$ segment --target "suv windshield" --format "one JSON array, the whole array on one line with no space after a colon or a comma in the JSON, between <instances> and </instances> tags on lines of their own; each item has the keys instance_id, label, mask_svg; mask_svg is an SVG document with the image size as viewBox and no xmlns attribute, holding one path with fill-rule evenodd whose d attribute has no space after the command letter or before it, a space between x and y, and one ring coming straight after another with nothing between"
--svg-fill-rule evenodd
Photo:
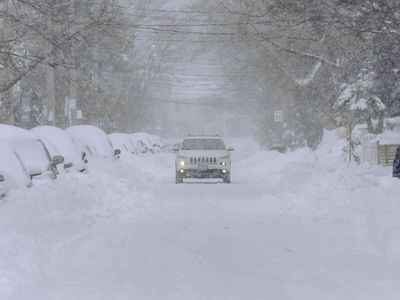
<instances>
[{"instance_id":1,"label":"suv windshield","mask_svg":"<svg viewBox=\"0 0 400 300\"><path fill-rule=\"evenodd\" d=\"M188 139L184 140L182 148L184 150L225 150L226 148L224 143L221 139L217 139L213 138L213 139L200 138L198 139Z\"/></svg>"}]
</instances>

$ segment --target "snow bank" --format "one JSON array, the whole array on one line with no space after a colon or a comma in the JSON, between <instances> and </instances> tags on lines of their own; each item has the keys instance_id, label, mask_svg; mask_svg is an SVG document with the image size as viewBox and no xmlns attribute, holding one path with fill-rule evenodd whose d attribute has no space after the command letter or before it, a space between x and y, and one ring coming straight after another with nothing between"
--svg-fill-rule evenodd
<instances>
[{"instance_id":1,"label":"snow bank","mask_svg":"<svg viewBox=\"0 0 400 300\"><path fill-rule=\"evenodd\" d=\"M60 180L35 187L28 192L24 190L14 191L0 207L0 299L96 299L103 297L110 299L260 299L267 297L278 299L398 299L400 295L399 283L400 241L399 199L400 181L392 179L390 168L349 165L345 162L342 151L344 141L336 136L336 132L326 132L322 144L316 152L302 149L284 154L261 150L253 141L236 139L228 143L235 147L232 185L200 184L174 185L174 155L165 153L154 155L130 155L118 161L95 159L87 176L76 173L61 176Z\"/></svg>"},{"instance_id":2,"label":"snow bank","mask_svg":"<svg viewBox=\"0 0 400 300\"><path fill-rule=\"evenodd\" d=\"M168 146L160 137L153 135L145 133L126 134L122 133L114 133L109 135L109 137L114 148L115 149L120 149L122 152L134 154L150 154L158 153L162 151L168 151Z\"/></svg>"},{"instance_id":3,"label":"snow bank","mask_svg":"<svg viewBox=\"0 0 400 300\"><path fill-rule=\"evenodd\" d=\"M307 149L302 149L284 154L267 151L261 151L237 163L236 168L248 170L236 176L236 181L243 182L262 184L272 193L286 199L292 199L290 205L293 213L309 216L322 215L327 214L335 218L340 218L341 214L349 216L356 211L367 209L369 214L375 214L373 210L382 211L387 205L391 207L395 204L400 210L400 203L397 204L398 195L400 195L400 181L391 177L391 167L350 164L346 162L346 156L343 152L346 141L337 136L336 131L326 131L322 142L318 149L314 152ZM394 219L392 214L391 219L392 225L400 223ZM384 217L380 220L384 222Z\"/></svg>"},{"instance_id":4,"label":"snow bank","mask_svg":"<svg viewBox=\"0 0 400 300\"><path fill-rule=\"evenodd\" d=\"M18 127L2 124L0 124L0 139L10 139L21 138L19 139L28 138L34 138L34 134L33 136L29 131Z\"/></svg>"},{"instance_id":5,"label":"snow bank","mask_svg":"<svg viewBox=\"0 0 400 300\"><path fill-rule=\"evenodd\" d=\"M122 154L131 154L135 152L135 150L129 134L118 133L114 133L109 135L109 138L112 144L114 150L118 149L121 150Z\"/></svg>"},{"instance_id":6,"label":"snow bank","mask_svg":"<svg viewBox=\"0 0 400 300\"><path fill-rule=\"evenodd\" d=\"M383 133L378 135L371 140L371 142L378 142L381 144L396 145L400 145L400 132L392 131L386 131Z\"/></svg>"},{"instance_id":7,"label":"snow bank","mask_svg":"<svg viewBox=\"0 0 400 300\"><path fill-rule=\"evenodd\" d=\"M135 148L135 153L138 154L154 153L158 153L162 150L164 143L163 143L161 138L157 136L145 133L135 133L131 135L131 140Z\"/></svg>"}]
</instances>

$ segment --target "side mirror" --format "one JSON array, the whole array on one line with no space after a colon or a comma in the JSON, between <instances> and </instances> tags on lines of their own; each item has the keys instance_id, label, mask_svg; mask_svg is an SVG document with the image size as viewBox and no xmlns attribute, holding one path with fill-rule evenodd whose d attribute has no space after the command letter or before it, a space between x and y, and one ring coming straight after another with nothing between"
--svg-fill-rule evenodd
<instances>
[{"instance_id":1,"label":"side mirror","mask_svg":"<svg viewBox=\"0 0 400 300\"><path fill-rule=\"evenodd\" d=\"M286 147L283 145L275 145L271 147L270 150L272 151L276 151L280 153L282 153L282 154L287 152L287 147Z\"/></svg>"},{"instance_id":2,"label":"side mirror","mask_svg":"<svg viewBox=\"0 0 400 300\"><path fill-rule=\"evenodd\" d=\"M119 149L115 149L114 152L114 157L119 158L120 154L121 154L121 150Z\"/></svg>"},{"instance_id":3,"label":"side mirror","mask_svg":"<svg viewBox=\"0 0 400 300\"><path fill-rule=\"evenodd\" d=\"M0 174L0 182L4 182L5 181L5 177L4 176Z\"/></svg>"},{"instance_id":4,"label":"side mirror","mask_svg":"<svg viewBox=\"0 0 400 300\"><path fill-rule=\"evenodd\" d=\"M175 144L172 149L172 152L177 153L180 151L180 145L179 144Z\"/></svg>"},{"instance_id":5,"label":"side mirror","mask_svg":"<svg viewBox=\"0 0 400 300\"><path fill-rule=\"evenodd\" d=\"M35 177L41 176L42 175L42 171L38 169L39 170L37 170L33 169L29 170L29 175L32 180ZM50 167L52 168L53 167L52 162Z\"/></svg>"},{"instance_id":6,"label":"side mirror","mask_svg":"<svg viewBox=\"0 0 400 300\"><path fill-rule=\"evenodd\" d=\"M86 152L82 152L81 160L86 164L88 164L87 153Z\"/></svg>"},{"instance_id":7,"label":"side mirror","mask_svg":"<svg viewBox=\"0 0 400 300\"><path fill-rule=\"evenodd\" d=\"M229 147L228 146L227 151L232 152L235 150L233 147Z\"/></svg>"},{"instance_id":8,"label":"side mirror","mask_svg":"<svg viewBox=\"0 0 400 300\"><path fill-rule=\"evenodd\" d=\"M73 163L66 163L68 164L64 164L64 169L69 169L73 167Z\"/></svg>"},{"instance_id":9,"label":"side mirror","mask_svg":"<svg viewBox=\"0 0 400 300\"><path fill-rule=\"evenodd\" d=\"M60 165L60 164L64 163L64 157L60 155L56 155L58 156L54 156L51 161L51 164L54 166Z\"/></svg>"}]
</instances>

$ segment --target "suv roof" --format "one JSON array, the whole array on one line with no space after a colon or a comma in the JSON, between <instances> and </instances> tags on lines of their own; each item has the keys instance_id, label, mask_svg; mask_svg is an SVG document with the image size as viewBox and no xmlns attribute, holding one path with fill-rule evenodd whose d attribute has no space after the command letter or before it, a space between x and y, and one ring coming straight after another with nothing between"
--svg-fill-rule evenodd
<instances>
[{"instance_id":1,"label":"suv roof","mask_svg":"<svg viewBox=\"0 0 400 300\"><path fill-rule=\"evenodd\" d=\"M200 139L213 139L211 138L220 139L221 137L221 136L217 134L213 135L194 135L190 134L184 139L195 139L193 138Z\"/></svg>"}]
</instances>

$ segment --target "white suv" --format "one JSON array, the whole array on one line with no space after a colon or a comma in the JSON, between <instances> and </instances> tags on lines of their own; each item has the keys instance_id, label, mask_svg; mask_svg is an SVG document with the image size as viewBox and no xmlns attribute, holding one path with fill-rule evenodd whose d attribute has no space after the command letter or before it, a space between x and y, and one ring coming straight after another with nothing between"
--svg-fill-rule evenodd
<instances>
[{"instance_id":1,"label":"white suv","mask_svg":"<svg viewBox=\"0 0 400 300\"><path fill-rule=\"evenodd\" d=\"M177 150L176 165L176 184L183 183L183 179L194 178L220 178L226 183L231 183L231 157L230 152L234 150L231 148L227 148L222 138L218 136L188 136Z\"/></svg>"}]
</instances>

